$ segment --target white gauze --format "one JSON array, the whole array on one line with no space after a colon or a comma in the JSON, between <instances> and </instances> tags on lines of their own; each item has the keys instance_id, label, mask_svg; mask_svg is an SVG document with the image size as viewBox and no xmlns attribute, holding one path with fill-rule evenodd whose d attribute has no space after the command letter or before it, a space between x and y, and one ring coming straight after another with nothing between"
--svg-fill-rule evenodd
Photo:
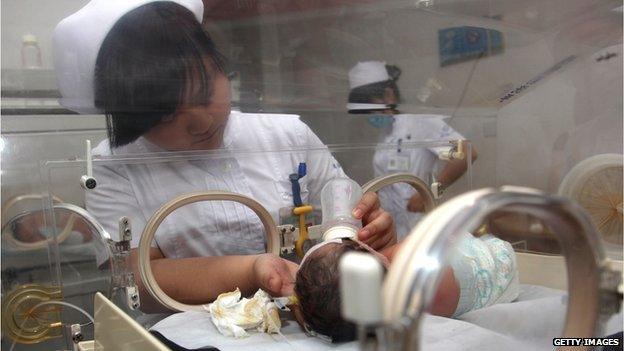
<instances>
[{"instance_id":1,"label":"white gauze","mask_svg":"<svg viewBox=\"0 0 624 351\"><path fill-rule=\"evenodd\" d=\"M238 338L246 337L249 335L245 330L255 329L260 332L273 333L278 333L281 327L281 323L276 305L272 302L268 294L261 289L257 291L251 299L241 298L241 293L238 288L231 292L220 294L214 302L209 304L207 308L211 315L211 320L221 334Z\"/></svg>"}]
</instances>

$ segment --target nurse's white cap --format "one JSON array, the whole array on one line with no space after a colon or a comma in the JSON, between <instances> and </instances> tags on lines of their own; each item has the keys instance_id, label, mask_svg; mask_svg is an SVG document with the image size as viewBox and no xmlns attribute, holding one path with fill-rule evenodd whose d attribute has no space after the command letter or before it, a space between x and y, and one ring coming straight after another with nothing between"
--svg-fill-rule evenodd
<instances>
[{"instance_id":1,"label":"nurse's white cap","mask_svg":"<svg viewBox=\"0 0 624 351\"><path fill-rule=\"evenodd\" d=\"M96 61L100 47L109 31L120 18L127 13L145 4L163 0L92 0L80 10L62 20L57 26L54 32L53 41L55 71L57 78L57 84L62 96L60 100L61 105L71 110L81 113L102 113L94 105L94 73ZM189 9L201 24L203 16L203 4L201 0L164 0L179 4Z\"/></svg>"},{"instance_id":2,"label":"nurse's white cap","mask_svg":"<svg viewBox=\"0 0 624 351\"><path fill-rule=\"evenodd\" d=\"M391 79L387 71L385 62L377 61L366 61L357 63L349 72L349 79L350 89L353 89L362 86L374 83L387 81ZM361 103L347 103L347 108L349 111L382 110L389 108L386 104Z\"/></svg>"},{"instance_id":3,"label":"nurse's white cap","mask_svg":"<svg viewBox=\"0 0 624 351\"><path fill-rule=\"evenodd\" d=\"M385 62L377 61L367 61L363 62L360 62L353 67L349 72L349 79L350 89L374 83L386 81L391 79L387 71Z\"/></svg>"}]
</instances>

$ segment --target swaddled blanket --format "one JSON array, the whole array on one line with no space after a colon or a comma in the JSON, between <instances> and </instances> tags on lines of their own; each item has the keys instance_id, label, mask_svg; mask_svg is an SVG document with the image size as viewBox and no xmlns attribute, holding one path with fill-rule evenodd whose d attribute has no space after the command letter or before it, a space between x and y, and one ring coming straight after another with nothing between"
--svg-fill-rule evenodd
<instances>
[{"instance_id":1,"label":"swaddled blanket","mask_svg":"<svg viewBox=\"0 0 624 351\"><path fill-rule=\"evenodd\" d=\"M466 232L459 236L458 244L453 251L450 263L460 287L460 296L454 316L460 316L467 312L500 303L510 302L518 298L519 288L518 272L515 252L510 244L489 234L477 238Z\"/></svg>"}]
</instances>

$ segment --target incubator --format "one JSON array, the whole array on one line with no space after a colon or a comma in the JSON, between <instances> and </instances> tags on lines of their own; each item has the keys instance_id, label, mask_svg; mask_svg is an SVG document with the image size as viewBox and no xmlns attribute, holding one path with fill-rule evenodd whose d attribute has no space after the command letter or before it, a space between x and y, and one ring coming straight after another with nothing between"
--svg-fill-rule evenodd
<instances>
[{"instance_id":1,"label":"incubator","mask_svg":"<svg viewBox=\"0 0 624 351\"><path fill-rule=\"evenodd\" d=\"M221 350L362 349L412 350L553 349L553 338L600 338L622 331L622 5L621 1L450 1L328 1L322 2L216 1L183 0L229 61L231 109L221 149L172 152L143 137L113 152L107 143L111 127L101 110L81 115L59 102L67 86L57 84L78 61L55 70L53 36L57 24L89 3L85 0L69 3L55 0L37 2L39 18L3 21L2 54L1 194L2 348L9 350L167 350L162 338L186 348L215 347ZM386 270L366 253L346 254L339 263L343 316L357 326L359 340L343 344L328 343L322 335L308 336L288 311L281 311L282 336L254 333L243 339L224 337L210 321L206 302L180 298L159 278L155 260L270 253L296 263L317 243L356 235L364 224L350 213L362 194L377 193L381 206L393 216L402 245ZM514 250L520 293L511 303L498 303L451 318L429 314L444 267L450 265L461 234L482 238L490 235L508 242ZM377 101L372 110L352 112L371 105L350 102L349 70L362 61L378 61L401 68L396 105ZM36 69L22 67L20 45L24 34L37 35L41 64ZM17 18L33 4L20 1L4 1L2 18ZM450 182L448 165L465 166ZM211 277L195 276L185 287ZM196 2L203 5L203 15L197 15Z\"/></svg>"}]
</instances>

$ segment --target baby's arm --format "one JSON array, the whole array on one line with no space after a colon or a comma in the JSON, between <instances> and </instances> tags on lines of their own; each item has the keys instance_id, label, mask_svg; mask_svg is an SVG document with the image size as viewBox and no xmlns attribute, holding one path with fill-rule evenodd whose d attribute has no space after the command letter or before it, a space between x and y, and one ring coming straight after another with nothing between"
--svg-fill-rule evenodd
<instances>
[{"instance_id":1,"label":"baby's arm","mask_svg":"<svg viewBox=\"0 0 624 351\"><path fill-rule=\"evenodd\" d=\"M428 310L431 314L447 317L449 317L453 315L457 307L460 295L460 287L458 282L451 267L446 267L433 300ZM401 247L403 242L401 242L379 251L391 262L398 251Z\"/></svg>"},{"instance_id":2,"label":"baby's arm","mask_svg":"<svg viewBox=\"0 0 624 351\"><path fill-rule=\"evenodd\" d=\"M445 267L443 273L443 274L432 303L428 309L429 313L445 317L452 317L457 308L460 295L460 287L458 282L451 267Z\"/></svg>"},{"instance_id":3,"label":"baby's arm","mask_svg":"<svg viewBox=\"0 0 624 351\"><path fill-rule=\"evenodd\" d=\"M388 261L392 262L394 257L400 248L401 248L404 241L402 241L395 244L380 250L378 251L382 254L388 259Z\"/></svg>"}]
</instances>

